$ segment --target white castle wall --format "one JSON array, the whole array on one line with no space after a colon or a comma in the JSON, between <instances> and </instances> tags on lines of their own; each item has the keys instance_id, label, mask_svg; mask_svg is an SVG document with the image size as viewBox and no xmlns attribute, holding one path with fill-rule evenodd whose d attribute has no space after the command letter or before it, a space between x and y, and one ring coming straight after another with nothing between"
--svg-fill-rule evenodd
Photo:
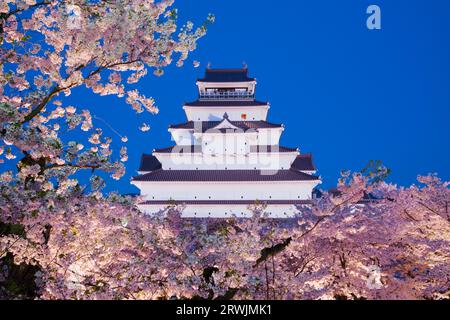
<instances>
[{"instance_id":1,"label":"white castle wall","mask_svg":"<svg viewBox=\"0 0 450 320\"><path fill-rule=\"evenodd\" d=\"M263 181L247 182L206 182L202 181L194 182L161 182L139 181L132 181L141 191L141 195L147 200L253 200L267 200L271 199L278 200L304 200L311 199L313 188L320 183L317 181L273 181L267 182Z\"/></svg>"},{"instance_id":2,"label":"white castle wall","mask_svg":"<svg viewBox=\"0 0 450 320\"><path fill-rule=\"evenodd\" d=\"M256 82L256 81L233 82L207 82L197 81L196 84L198 88L198 90L200 94L204 94L205 93L207 88L246 88L249 94L253 94L255 92Z\"/></svg>"},{"instance_id":3,"label":"white castle wall","mask_svg":"<svg viewBox=\"0 0 450 320\"><path fill-rule=\"evenodd\" d=\"M281 135L284 130L284 126L279 128L269 128L251 129L235 134L230 133L222 134L210 129L204 133L194 133L194 130L188 129L168 129L172 136L172 140L178 145L199 145L203 143L204 150L211 150L210 153L221 153L225 151L224 144L229 144L228 150L235 153L242 149L242 145L246 146L257 145L278 145ZM204 144L208 142L208 147Z\"/></svg>"},{"instance_id":4,"label":"white castle wall","mask_svg":"<svg viewBox=\"0 0 450 320\"><path fill-rule=\"evenodd\" d=\"M228 113L229 120L234 121L242 121L249 120L247 121L260 120L264 121L266 120L269 107L268 106L246 107L229 107L231 106L223 107L196 107L184 106L183 108L185 111L188 121L222 121L224 113ZM245 119L241 116L246 115Z\"/></svg>"},{"instance_id":5,"label":"white castle wall","mask_svg":"<svg viewBox=\"0 0 450 320\"><path fill-rule=\"evenodd\" d=\"M261 153L239 154L231 154L215 155L199 153L153 153L161 164L164 170L195 170L199 169L210 170L243 170L247 169L278 170L289 169L299 152L291 152L287 153Z\"/></svg>"}]
</instances>

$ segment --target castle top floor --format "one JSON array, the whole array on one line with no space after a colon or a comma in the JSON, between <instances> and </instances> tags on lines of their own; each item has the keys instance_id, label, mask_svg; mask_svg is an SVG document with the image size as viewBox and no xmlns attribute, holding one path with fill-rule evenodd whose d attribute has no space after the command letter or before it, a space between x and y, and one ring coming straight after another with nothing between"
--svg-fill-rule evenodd
<instances>
[{"instance_id":1,"label":"castle top floor","mask_svg":"<svg viewBox=\"0 0 450 320\"><path fill-rule=\"evenodd\" d=\"M207 68L205 72L205 76L196 82L199 93L199 100L254 100L255 96L256 79L248 77L248 70L246 67L241 69L215 69Z\"/></svg>"}]
</instances>

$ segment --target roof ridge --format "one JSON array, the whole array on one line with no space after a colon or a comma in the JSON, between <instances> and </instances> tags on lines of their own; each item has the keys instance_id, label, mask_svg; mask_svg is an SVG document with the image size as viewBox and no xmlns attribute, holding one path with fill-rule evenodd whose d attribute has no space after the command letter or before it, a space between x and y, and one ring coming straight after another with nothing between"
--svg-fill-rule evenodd
<instances>
[{"instance_id":1,"label":"roof ridge","mask_svg":"<svg viewBox=\"0 0 450 320\"><path fill-rule=\"evenodd\" d=\"M204 106L209 107L228 107L226 106L244 107L265 106L269 106L269 101L249 100L204 100L198 99L190 102L185 102L184 101L183 106L194 107L200 107Z\"/></svg>"},{"instance_id":2,"label":"roof ridge","mask_svg":"<svg viewBox=\"0 0 450 320\"><path fill-rule=\"evenodd\" d=\"M207 68L206 67L205 72L248 72L248 68Z\"/></svg>"},{"instance_id":3,"label":"roof ridge","mask_svg":"<svg viewBox=\"0 0 450 320\"><path fill-rule=\"evenodd\" d=\"M220 68L215 69L209 68L205 68L204 78L197 79L197 81L202 82L250 82L255 81L255 78L248 76L248 69L246 68L241 69L235 68L230 68L228 69L224 68L220 69Z\"/></svg>"},{"instance_id":4,"label":"roof ridge","mask_svg":"<svg viewBox=\"0 0 450 320\"><path fill-rule=\"evenodd\" d=\"M306 153L302 154L300 154L296 157L305 158L311 157L312 159L312 153Z\"/></svg>"}]
</instances>

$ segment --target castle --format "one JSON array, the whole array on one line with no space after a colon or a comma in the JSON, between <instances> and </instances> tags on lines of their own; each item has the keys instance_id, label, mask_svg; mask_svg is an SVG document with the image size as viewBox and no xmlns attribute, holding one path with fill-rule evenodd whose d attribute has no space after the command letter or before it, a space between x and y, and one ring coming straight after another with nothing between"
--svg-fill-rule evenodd
<instances>
[{"instance_id":1,"label":"castle","mask_svg":"<svg viewBox=\"0 0 450 320\"><path fill-rule=\"evenodd\" d=\"M168 126L175 145L166 148L153 150L151 155L143 154L137 176L132 179L132 183L139 188L144 199L138 206L143 212L151 214L162 212L169 206L179 205L182 210L182 217L246 217L251 216L256 207L263 208L264 213L275 218L292 216L298 213L301 207L308 204L312 196L312 191L321 181L316 173L311 154L301 154L299 149L280 146L279 141L285 125L268 122L267 117L270 104L255 99L256 79L249 77L247 68L239 69L215 69L207 68L204 78L196 80L199 94L197 101L184 104L183 108L186 114L187 122Z\"/></svg>"}]
</instances>

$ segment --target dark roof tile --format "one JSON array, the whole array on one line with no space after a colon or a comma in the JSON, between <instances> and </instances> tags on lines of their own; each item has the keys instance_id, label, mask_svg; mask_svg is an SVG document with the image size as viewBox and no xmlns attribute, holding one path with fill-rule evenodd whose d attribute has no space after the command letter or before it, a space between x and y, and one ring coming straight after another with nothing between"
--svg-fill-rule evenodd
<instances>
[{"instance_id":1,"label":"dark roof tile","mask_svg":"<svg viewBox=\"0 0 450 320\"><path fill-rule=\"evenodd\" d=\"M204 132L213 128L223 121L190 121L185 123L173 125L170 125L169 128L174 129L195 129L196 131L200 131ZM264 121L228 121L233 125L244 131L249 129L272 128L278 128L283 126L280 124L275 124Z\"/></svg>"},{"instance_id":2,"label":"dark roof tile","mask_svg":"<svg viewBox=\"0 0 450 320\"><path fill-rule=\"evenodd\" d=\"M206 69L204 78L198 79L199 82L243 82L254 81L254 78L248 78L248 71L245 67L245 69Z\"/></svg>"},{"instance_id":3,"label":"dark roof tile","mask_svg":"<svg viewBox=\"0 0 450 320\"><path fill-rule=\"evenodd\" d=\"M186 106L193 106L200 107L204 106L211 107L217 107L238 106L266 106L269 104L266 102L264 102L252 100L244 101L246 100L219 100L215 101L207 100L198 100L191 102L183 104Z\"/></svg>"},{"instance_id":4,"label":"dark roof tile","mask_svg":"<svg viewBox=\"0 0 450 320\"><path fill-rule=\"evenodd\" d=\"M162 168L161 164L154 155L143 154L141 157L140 167L139 167L138 171L144 171L142 172L151 171L157 170Z\"/></svg>"},{"instance_id":5,"label":"dark roof tile","mask_svg":"<svg viewBox=\"0 0 450 320\"><path fill-rule=\"evenodd\" d=\"M313 163L311 154L304 154L302 155L298 155L294 161L291 166L291 169L302 171L316 171L316 167Z\"/></svg>"},{"instance_id":6,"label":"dark roof tile","mask_svg":"<svg viewBox=\"0 0 450 320\"><path fill-rule=\"evenodd\" d=\"M152 151L155 153L201 153L202 151L201 145L175 145L177 146L166 147L168 148L156 149Z\"/></svg>"},{"instance_id":7,"label":"dark roof tile","mask_svg":"<svg viewBox=\"0 0 450 320\"><path fill-rule=\"evenodd\" d=\"M154 149L153 152L154 153L201 153L202 151L201 145L175 145L177 146L166 147L168 148ZM282 146L274 145L255 145L250 147L250 152L257 153L263 153L267 152L272 153L276 153L281 152L279 153L290 152L297 152L297 148L290 148Z\"/></svg>"},{"instance_id":8,"label":"dark roof tile","mask_svg":"<svg viewBox=\"0 0 450 320\"><path fill-rule=\"evenodd\" d=\"M319 177L307 174L300 171L292 170L276 170L272 171L250 170L164 170L160 169L149 173L134 177L132 181L171 181L175 182L202 181L254 181L314 181L319 180Z\"/></svg>"}]
</instances>

